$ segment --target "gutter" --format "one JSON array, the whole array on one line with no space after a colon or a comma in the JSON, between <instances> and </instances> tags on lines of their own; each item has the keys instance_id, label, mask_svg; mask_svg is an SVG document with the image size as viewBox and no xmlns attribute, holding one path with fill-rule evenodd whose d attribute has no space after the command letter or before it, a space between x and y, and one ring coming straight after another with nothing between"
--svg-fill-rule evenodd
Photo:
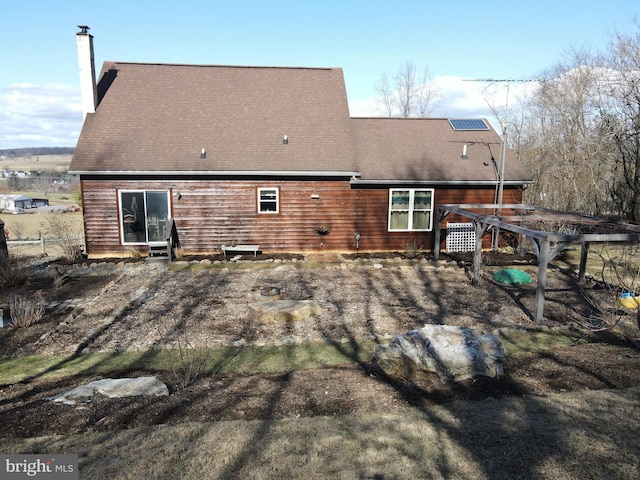
<instances>
[{"instance_id":1,"label":"gutter","mask_svg":"<svg viewBox=\"0 0 640 480\"><path fill-rule=\"evenodd\" d=\"M69 170L69 174L81 175L104 176L251 176L274 177L290 176L291 177L309 176L328 177L348 177L353 178L361 176L360 172L346 171L199 171L201 170L193 171L97 171L75 170Z\"/></svg>"},{"instance_id":2,"label":"gutter","mask_svg":"<svg viewBox=\"0 0 640 480\"><path fill-rule=\"evenodd\" d=\"M377 185L381 186L386 185L440 185L444 186L448 185L455 186L494 186L499 183L495 180L485 180L481 181L475 180L365 180L352 178L350 182L351 185ZM536 183L532 180L505 180L502 184L512 186L529 185Z\"/></svg>"}]
</instances>

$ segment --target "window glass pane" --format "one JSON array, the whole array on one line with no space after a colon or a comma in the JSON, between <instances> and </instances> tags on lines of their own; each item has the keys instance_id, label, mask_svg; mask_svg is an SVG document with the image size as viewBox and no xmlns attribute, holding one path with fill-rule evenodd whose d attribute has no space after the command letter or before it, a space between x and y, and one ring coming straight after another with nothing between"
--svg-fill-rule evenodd
<instances>
[{"instance_id":1,"label":"window glass pane","mask_svg":"<svg viewBox=\"0 0 640 480\"><path fill-rule=\"evenodd\" d=\"M261 190L260 195L261 200L266 200L264 201L270 200L275 201L276 199L276 192L273 190Z\"/></svg>"},{"instance_id":2,"label":"window glass pane","mask_svg":"<svg viewBox=\"0 0 640 480\"><path fill-rule=\"evenodd\" d=\"M259 212L264 213L274 213L278 212L278 194L277 189L260 189L259 192Z\"/></svg>"},{"instance_id":3,"label":"window glass pane","mask_svg":"<svg viewBox=\"0 0 640 480\"><path fill-rule=\"evenodd\" d=\"M146 192L147 222L148 237L150 241L166 239L169 213L168 198L168 192L162 191L155 192Z\"/></svg>"},{"instance_id":4,"label":"window glass pane","mask_svg":"<svg viewBox=\"0 0 640 480\"><path fill-rule=\"evenodd\" d=\"M425 211L414 211L412 221L412 229L417 230L427 230L429 227L430 213Z\"/></svg>"},{"instance_id":5,"label":"window glass pane","mask_svg":"<svg viewBox=\"0 0 640 480\"><path fill-rule=\"evenodd\" d=\"M392 191L391 196L391 210L405 210L409 208L409 201L410 191Z\"/></svg>"},{"instance_id":6,"label":"window glass pane","mask_svg":"<svg viewBox=\"0 0 640 480\"><path fill-rule=\"evenodd\" d=\"M398 212L392 211L390 215L390 230L407 230L408 226L409 212Z\"/></svg>"},{"instance_id":7,"label":"window glass pane","mask_svg":"<svg viewBox=\"0 0 640 480\"><path fill-rule=\"evenodd\" d=\"M129 243L146 242L145 216L144 209L144 197L143 192L121 192L122 225L124 236L124 241Z\"/></svg>"},{"instance_id":8,"label":"window glass pane","mask_svg":"<svg viewBox=\"0 0 640 480\"><path fill-rule=\"evenodd\" d=\"M415 191L414 196L414 209L431 209L431 191Z\"/></svg>"},{"instance_id":9,"label":"window glass pane","mask_svg":"<svg viewBox=\"0 0 640 480\"><path fill-rule=\"evenodd\" d=\"M261 205L261 212L277 212L277 203L275 202L262 202Z\"/></svg>"}]
</instances>

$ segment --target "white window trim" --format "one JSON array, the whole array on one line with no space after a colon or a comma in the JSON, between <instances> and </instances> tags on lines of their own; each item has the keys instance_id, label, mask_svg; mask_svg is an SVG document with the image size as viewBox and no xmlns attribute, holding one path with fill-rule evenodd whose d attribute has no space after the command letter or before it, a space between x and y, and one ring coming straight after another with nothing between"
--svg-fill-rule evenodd
<instances>
[{"instance_id":1,"label":"white window trim","mask_svg":"<svg viewBox=\"0 0 640 480\"><path fill-rule=\"evenodd\" d=\"M279 187L261 187L257 189L257 210L258 214L263 214L267 215L272 214L278 214L280 205L279 196ZM261 191L275 191L276 195L275 201L276 205L276 211L261 211Z\"/></svg>"},{"instance_id":2,"label":"white window trim","mask_svg":"<svg viewBox=\"0 0 640 480\"><path fill-rule=\"evenodd\" d=\"M391 188L389 191L388 220L388 232L427 232L433 230L434 189L430 188ZM408 210L409 214L408 223L407 222L409 228L405 229L391 229L392 199L393 192L403 192L408 191L410 196L409 201L410 208ZM429 212L429 225L427 229L415 229L411 228L413 221L413 213L414 211L413 206L416 191L427 191L431 193L431 203L430 208L423 210Z\"/></svg>"}]
</instances>

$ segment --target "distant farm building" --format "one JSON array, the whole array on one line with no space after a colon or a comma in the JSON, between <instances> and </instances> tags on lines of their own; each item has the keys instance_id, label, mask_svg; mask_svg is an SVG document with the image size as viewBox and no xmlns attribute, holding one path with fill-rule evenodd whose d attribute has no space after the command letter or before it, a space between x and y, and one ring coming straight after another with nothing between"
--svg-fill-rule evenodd
<instances>
[{"instance_id":1,"label":"distant farm building","mask_svg":"<svg viewBox=\"0 0 640 480\"><path fill-rule=\"evenodd\" d=\"M33 198L23 195L0 195L0 210L16 214L22 213L24 209L43 207L50 205L48 199Z\"/></svg>"}]
</instances>

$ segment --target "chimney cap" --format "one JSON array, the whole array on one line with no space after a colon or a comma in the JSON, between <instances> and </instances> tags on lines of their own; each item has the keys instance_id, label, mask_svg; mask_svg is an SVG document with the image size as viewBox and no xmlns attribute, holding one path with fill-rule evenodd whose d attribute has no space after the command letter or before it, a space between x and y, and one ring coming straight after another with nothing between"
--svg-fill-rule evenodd
<instances>
[{"instance_id":1,"label":"chimney cap","mask_svg":"<svg viewBox=\"0 0 640 480\"><path fill-rule=\"evenodd\" d=\"M80 30L82 31L77 33L79 34L83 34L84 35L88 34L88 29L89 31L90 27L85 25L78 25L78 28L82 29Z\"/></svg>"}]
</instances>

